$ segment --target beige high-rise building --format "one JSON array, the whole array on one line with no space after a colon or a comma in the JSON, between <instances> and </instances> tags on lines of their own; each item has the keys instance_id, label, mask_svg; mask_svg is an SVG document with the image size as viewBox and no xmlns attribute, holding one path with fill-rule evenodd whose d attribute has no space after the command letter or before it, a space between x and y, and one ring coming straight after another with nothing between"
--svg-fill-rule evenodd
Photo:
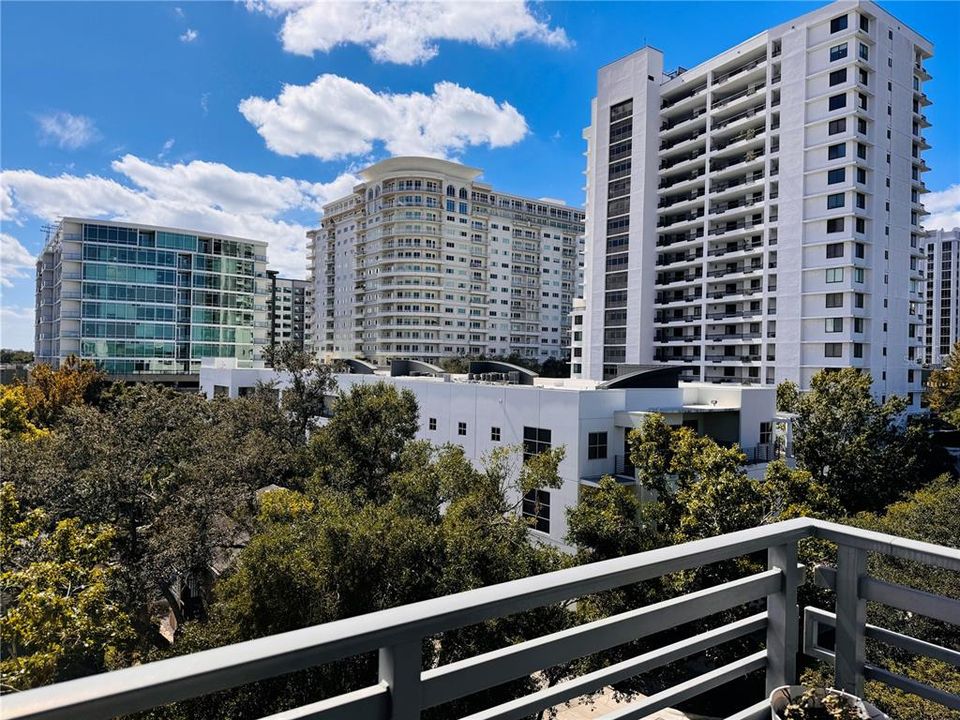
<instances>
[{"instance_id":1,"label":"beige high-rise building","mask_svg":"<svg viewBox=\"0 0 960 720\"><path fill-rule=\"evenodd\" d=\"M569 353L571 308L578 278L578 253L582 245L583 211L554 201L533 199L500 192L480 180L481 170L448 161L422 157L394 157L362 170L362 181L350 195L325 205L321 228L308 233L308 272L313 285L312 346L324 358L364 358L381 363L395 357L433 361L450 356L519 354L532 360L560 359Z\"/></svg>"}]
</instances>

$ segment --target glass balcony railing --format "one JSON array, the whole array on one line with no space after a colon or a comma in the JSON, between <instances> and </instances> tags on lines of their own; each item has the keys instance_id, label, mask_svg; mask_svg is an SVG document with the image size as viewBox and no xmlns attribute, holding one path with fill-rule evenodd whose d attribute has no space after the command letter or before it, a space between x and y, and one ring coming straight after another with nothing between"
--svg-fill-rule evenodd
<instances>
[{"instance_id":1,"label":"glass balcony railing","mask_svg":"<svg viewBox=\"0 0 960 720\"><path fill-rule=\"evenodd\" d=\"M807 518L795 519L526 578L161 661L5 696L2 715L8 720L81 717L90 720L130 714L371 652L379 652L379 682L284 713L285 717L419 719L422 711L555 666L733 608L756 608L754 614L593 672L564 680L483 712L486 718L526 717L631 677L697 655L722 643L763 632L765 647L629 705L617 714L644 717L757 671L765 672L766 695L779 686L796 683L798 652L834 664L834 686L860 696L868 679L957 708L958 696L866 662L863 649L867 637L915 654L957 664L957 651L866 623L866 603L877 603L953 624L960 618L960 601L870 577L866 558L873 553L956 572L960 570L960 550ZM437 667L424 667L422 647L442 633L550 604L567 601L718 562L764 552L768 569L702 590ZM797 559L797 542L812 537L835 549L835 567L819 565L811 576L816 584L833 591L833 609L798 608L798 587L809 579ZM733 717L747 720L771 717L769 701L763 697L743 697L744 709ZM821 647L818 624L835 628L833 647Z\"/></svg>"}]
</instances>

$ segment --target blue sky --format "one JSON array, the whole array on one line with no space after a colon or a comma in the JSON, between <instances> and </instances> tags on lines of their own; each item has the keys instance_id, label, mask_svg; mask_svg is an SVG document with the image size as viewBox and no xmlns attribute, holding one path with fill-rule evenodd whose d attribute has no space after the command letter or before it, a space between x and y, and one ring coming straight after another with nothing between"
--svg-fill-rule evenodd
<instances>
[{"instance_id":1,"label":"blue sky","mask_svg":"<svg viewBox=\"0 0 960 720\"><path fill-rule=\"evenodd\" d=\"M663 50L667 67L691 66L765 29L824 4L791 2L456 3L429 10L385 2L307 4L252 0L248 2L3 2L0 7L0 155L3 218L0 251L0 344L6 347L32 347L33 259L43 243L42 226L62 215L90 215L205 229L269 240L271 263L286 273L303 275L304 230L317 224L321 204L349 190L359 167L394 153L441 155L483 168L486 179L503 190L583 204L583 128L588 122L597 68L648 43ZM884 7L936 44L927 91L931 99L927 183L933 224L960 225L960 133L956 132L960 97L960 2L887 2Z\"/></svg>"}]
</instances>

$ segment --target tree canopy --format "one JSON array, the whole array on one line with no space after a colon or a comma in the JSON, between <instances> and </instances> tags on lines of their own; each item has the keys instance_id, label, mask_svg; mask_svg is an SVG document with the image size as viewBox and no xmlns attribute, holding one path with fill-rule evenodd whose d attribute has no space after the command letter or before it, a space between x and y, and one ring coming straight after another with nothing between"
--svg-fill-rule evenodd
<instances>
[{"instance_id":1,"label":"tree canopy","mask_svg":"<svg viewBox=\"0 0 960 720\"><path fill-rule=\"evenodd\" d=\"M872 395L870 375L854 369L846 368L835 371L821 371L813 377L810 391L800 396L796 410L798 415L794 428L794 448L798 464L810 472L815 479L830 490L848 513L864 510L879 510L908 492L918 488L948 467L948 462L942 451L931 442L928 424L921 419L909 420L904 415L907 406L904 398L893 395L880 404Z\"/></svg>"},{"instance_id":2,"label":"tree canopy","mask_svg":"<svg viewBox=\"0 0 960 720\"><path fill-rule=\"evenodd\" d=\"M926 396L929 409L946 422L960 429L960 342L954 344L949 355L942 368L934 370L929 377Z\"/></svg>"}]
</instances>

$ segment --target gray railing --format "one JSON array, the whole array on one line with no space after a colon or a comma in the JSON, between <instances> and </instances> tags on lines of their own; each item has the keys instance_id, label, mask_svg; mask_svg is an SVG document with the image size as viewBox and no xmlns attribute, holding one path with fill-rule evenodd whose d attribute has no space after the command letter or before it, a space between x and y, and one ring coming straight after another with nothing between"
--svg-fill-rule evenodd
<instances>
[{"instance_id":1,"label":"gray railing","mask_svg":"<svg viewBox=\"0 0 960 720\"><path fill-rule=\"evenodd\" d=\"M960 623L960 601L869 578L866 561L870 551L960 572L960 551L818 520L801 518L531 577L171 659L5 696L2 715L9 720L67 718L107 718L132 713L378 650L379 683L274 716L317 720L334 718L404 720L419 718L421 711L604 650L732 608L764 600L766 610L483 711L471 718L521 718L763 629L765 648L631 704L610 717L640 718L689 699L757 670L766 670L766 691L796 681L801 634L796 592L805 575L797 560L797 541L813 536L837 544L837 569L819 569L820 582L836 590L835 612L805 609L807 638L813 622L836 624L836 642L832 653L809 640L802 645L810 655L834 660L836 687L861 695L867 677L960 709L960 697L865 663L864 639L869 636L960 667L960 653L866 624L866 601L878 602L953 623ZM425 640L453 629L705 565L766 551L768 569L742 578L445 665L423 669L421 649ZM769 703L761 699L728 720L769 718Z\"/></svg>"}]
</instances>

